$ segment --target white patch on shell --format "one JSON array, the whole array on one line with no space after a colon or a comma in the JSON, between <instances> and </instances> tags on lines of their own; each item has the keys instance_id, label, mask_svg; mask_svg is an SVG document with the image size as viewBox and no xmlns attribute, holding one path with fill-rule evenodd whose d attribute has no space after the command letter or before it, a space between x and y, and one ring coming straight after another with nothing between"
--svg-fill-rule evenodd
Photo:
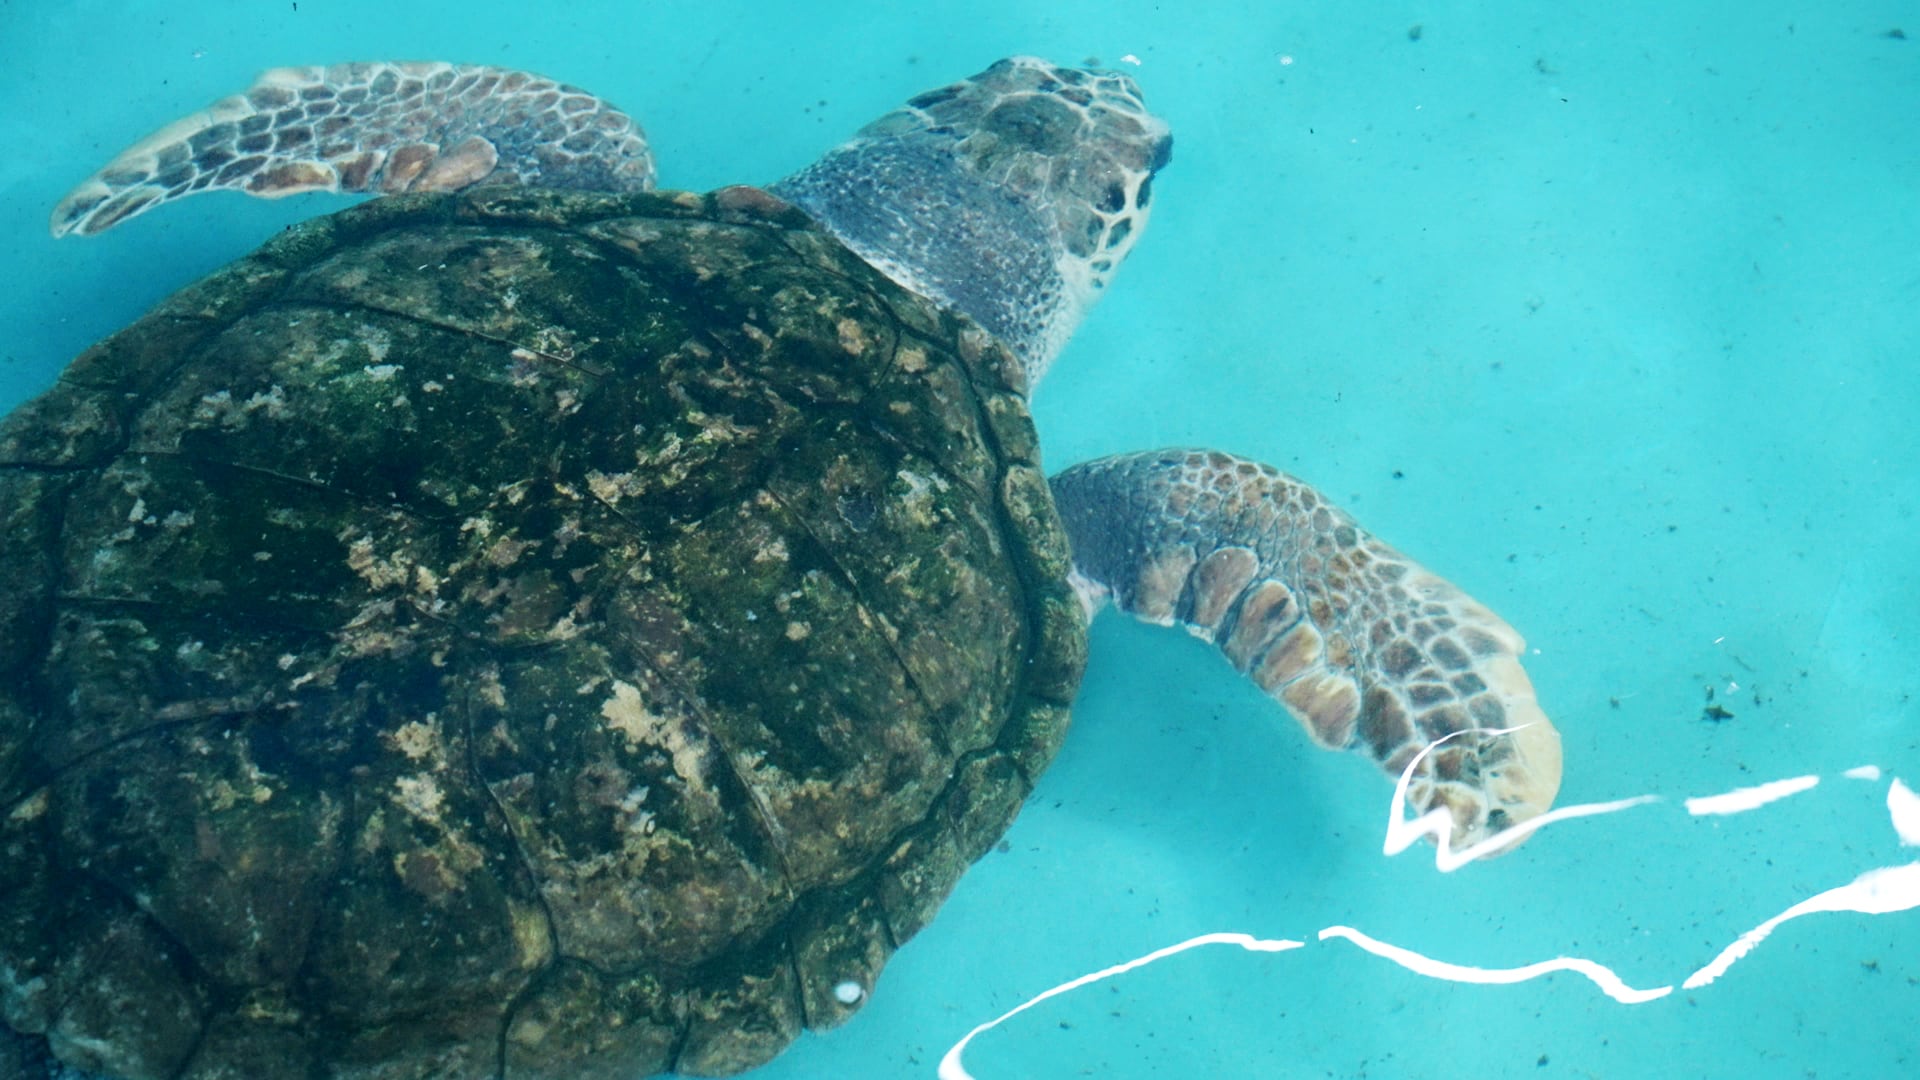
<instances>
[{"instance_id":1,"label":"white patch on shell","mask_svg":"<svg viewBox=\"0 0 1920 1080\"><path fill-rule=\"evenodd\" d=\"M421 773L420 775L396 778L394 801L411 815L420 820L437 824L440 820L440 810L444 802L444 796L431 776Z\"/></svg>"},{"instance_id":2,"label":"white patch on shell","mask_svg":"<svg viewBox=\"0 0 1920 1080\"><path fill-rule=\"evenodd\" d=\"M403 725L383 737L392 747L412 761L420 761L432 755L439 742L439 732L437 723L414 720Z\"/></svg>"},{"instance_id":3,"label":"white patch on shell","mask_svg":"<svg viewBox=\"0 0 1920 1080\"><path fill-rule=\"evenodd\" d=\"M610 728L619 732L626 738L629 748L636 750L645 745L661 747L671 754L676 774L697 792L706 788L704 763L700 749L691 742L683 724L656 714L647 708L638 687L616 678L613 683L613 696L603 702L600 712Z\"/></svg>"},{"instance_id":4,"label":"white patch on shell","mask_svg":"<svg viewBox=\"0 0 1920 1080\"><path fill-rule=\"evenodd\" d=\"M409 563L397 553L385 559L380 558L375 552L374 541L371 535L362 535L348 543L348 565L374 589L384 589L397 586L404 586L412 576Z\"/></svg>"}]
</instances>

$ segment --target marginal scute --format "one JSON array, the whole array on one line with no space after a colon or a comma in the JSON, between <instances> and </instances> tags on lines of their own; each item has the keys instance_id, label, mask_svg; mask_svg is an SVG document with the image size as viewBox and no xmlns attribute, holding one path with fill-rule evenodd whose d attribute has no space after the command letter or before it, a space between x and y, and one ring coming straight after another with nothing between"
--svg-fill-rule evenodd
<instances>
[{"instance_id":1,"label":"marginal scute","mask_svg":"<svg viewBox=\"0 0 1920 1080\"><path fill-rule=\"evenodd\" d=\"M797 972L784 940L741 960L732 979L695 992L687 999L684 1041L670 1066L674 1073L689 1076L728 1076L763 1065L779 1054L804 1029L805 1023ZM622 1015L618 1010L606 1010L591 1015Z\"/></svg>"},{"instance_id":2,"label":"marginal scute","mask_svg":"<svg viewBox=\"0 0 1920 1080\"><path fill-rule=\"evenodd\" d=\"M1330 748L1344 748L1351 743L1359 714L1360 700L1357 686L1349 679L1323 672L1306 675L1288 684L1281 692L1281 699L1318 745Z\"/></svg>"},{"instance_id":3,"label":"marginal scute","mask_svg":"<svg viewBox=\"0 0 1920 1080\"><path fill-rule=\"evenodd\" d=\"M1323 639L1319 632L1307 622L1300 621L1282 635L1251 667L1249 675L1261 689L1271 694L1276 693L1285 685L1317 666L1333 666L1324 664Z\"/></svg>"},{"instance_id":4,"label":"marginal scute","mask_svg":"<svg viewBox=\"0 0 1920 1080\"><path fill-rule=\"evenodd\" d=\"M864 993L847 1002L834 989L847 980L862 988L871 987L894 949L880 900L864 880L855 887L818 893L800 907L790 932L803 1012L808 1028L825 1031L850 1020L868 998Z\"/></svg>"},{"instance_id":5,"label":"marginal scute","mask_svg":"<svg viewBox=\"0 0 1920 1080\"><path fill-rule=\"evenodd\" d=\"M1220 548L1207 555L1193 571L1191 590L1191 607L1184 620L1191 626L1203 629L1208 640L1240 594L1251 581L1258 567L1258 558L1248 547L1235 545Z\"/></svg>"},{"instance_id":6,"label":"marginal scute","mask_svg":"<svg viewBox=\"0 0 1920 1080\"><path fill-rule=\"evenodd\" d=\"M323 164L289 163L256 173L245 186L250 193L266 196L279 196L319 190L331 190L339 186L339 178L333 169Z\"/></svg>"},{"instance_id":7,"label":"marginal scute","mask_svg":"<svg viewBox=\"0 0 1920 1080\"><path fill-rule=\"evenodd\" d=\"M1266 649L1282 634L1301 619L1292 591L1278 581L1267 579L1256 583L1244 596L1234 619L1233 628L1222 647L1228 659L1241 671L1247 670L1253 659Z\"/></svg>"},{"instance_id":8,"label":"marginal scute","mask_svg":"<svg viewBox=\"0 0 1920 1080\"><path fill-rule=\"evenodd\" d=\"M433 162L437 154L437 148L429 144L412 143L403 145L394 150L388 158L384 176L381 182L381 190L389 194L409 191L418 178Z\"/></svg>"},{"instance_id":9,"label":"marginal scute","mask_svg":"<svg viewBox=\"0 0 1920 1080\"><path fill-rule=\"evenodd\" d=\"M418 189L428 191L455 191L479 181L492 173L498 162L499 156L492 142L478 135L469 137L442 153L417 183Z\"/></svg>"}]
</instances>

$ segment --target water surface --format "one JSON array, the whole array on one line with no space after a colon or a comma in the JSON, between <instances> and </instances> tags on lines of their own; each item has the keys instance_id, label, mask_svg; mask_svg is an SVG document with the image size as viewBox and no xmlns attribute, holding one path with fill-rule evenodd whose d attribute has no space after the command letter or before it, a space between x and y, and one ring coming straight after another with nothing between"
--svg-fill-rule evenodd
<instances>
[{"instance_id":1,"label":"water surface","mask_svg":"<svg viewBox=\"0 0 1920 1080\"><path fill-rule=\"evenodd\" d=\"M1565 803L1656 793L1674 800L1809 773L1821 786L1749 815L1693 819L1672 803L1551 829L1514 856L1440 876L1422 848L1391 860L1378 854L1389 784L1362 761L1313 751L1291 724L1202 645L1170 632L1103 620L1073 737L1011 834L964 882L934 925L895 957L868 1008L839 1032L802 1039L765 1077L922 1077L971 1026L1058 982L1202 932L1228 930L1305 940L1336 922L1461 965L1514 966L1562 954L1592 957L1638 987L1677 984L1749 927L1873 867L1907 862L1883 805L1891 776L1920 784L1920 576L1915 306L1920 306L1920 39L1920 14L1881 3L1524 4L732 3L54 2L0 3L0 227L8 256L0 298L0 409L44 389L72 355L175 289L340 200L192 198L91 240L50 241L44 216L65 189L152 127L246 86L262 67L354 59L446 59L526 66L596 90L643 120L670 185L697 189L782 176L907 97L1017 52L1128 67L1178 135L1151 229L1036 401L1050 464L1173 442L1215 445L1268 460L1319 483L1373 529L1494 607L1530 638L1529 669L1566 742ZM1568 973L1505 988L1435 982L1335 941L1282 954L1197 951L1046 1004L976 1042L967 1065L985 1078L1222 1076L1892 1077L1920 1069L1920 914L1814 916L1788 924L1717 983L1628 1008ZM1888 770L1877 782L1840 776L1863 763Z\"/></svg>"}]
</instances>

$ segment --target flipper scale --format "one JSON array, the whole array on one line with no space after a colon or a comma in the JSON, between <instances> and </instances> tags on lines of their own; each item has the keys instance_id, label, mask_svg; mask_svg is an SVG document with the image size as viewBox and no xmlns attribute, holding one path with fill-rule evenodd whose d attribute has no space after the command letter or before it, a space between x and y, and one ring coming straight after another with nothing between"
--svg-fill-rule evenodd
<instances>
[{"instance_id":1,"label":"flipper scale","mask_svg":"<svg viewBox=\"0 0 1920 1080\"><path fill-rule=\"evenodd\" d=\"M1419 812L1445 805L1454 816L1456 850L1547 810L1561 778L1560 743L1520 662L1525 640L1489 609L1373 536L1302 481L1262 464L1217 451L1172 449L1108 457L1069 468L1050 482L1073 549L1075 583L1090 614L1107 599L1143 620L1182 627L1219 647L1227 659L1291 714L1320 746L1357 750L1397 775L1431 742L1457 731L1518 727L1511 735L1463 734L1427 758L1410 791Z\"/></svg>"},{"instance_id":2,"label":"flipper scale","mask_svg":"<svg viewBox=\"0 0 1920 1080\"><path fill-rule=\"evenodd\" d=\"M223 99L140 140L60 200L49 221L53 236L97 233L160 204L206 190L229 189L269 198L309 191L380 192L454 190L481 183L511 183L605 191L644 191L654 186L654 164L643 133L632 119L596 96L535 74L488 66L425 62L383 63L278 68L263 73L247 92Z\"/></svg>"}]
</instances>

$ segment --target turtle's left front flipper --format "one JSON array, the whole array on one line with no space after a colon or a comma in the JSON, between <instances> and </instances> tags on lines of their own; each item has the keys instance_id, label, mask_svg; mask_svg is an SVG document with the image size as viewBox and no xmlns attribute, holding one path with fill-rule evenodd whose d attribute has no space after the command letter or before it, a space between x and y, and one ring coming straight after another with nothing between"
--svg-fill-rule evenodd
<instances>
[{"instance_id":1,"label":"turtle's left front flipper","mask_svg":"<svg viewBox=\"0 0 1920 1080\"><path fill-rule=\"evenodd\" d=\"M132 146L62 199L50 217L52 235L98 233L163 202L208 190L232 189L267 198L309 191L376 192L455 190L479 183L510 183L611 192L651 190L656 172L642 130L631 118L592 94L534 74L487 66L440 63L350 63L267 70L250 89L172 123Z\"/></svg>"},{"instance_id":2,"label":"turtle's left front flipper","mask_svg":"<svg viewBox=\"0 0 1920 1080\"><path fill-rule=\"evenodd\" d=\"M1520 664L1523 638L1491 611L1374 537L1303 482L1259 463L1213 451L1174 449L1104 458L1067 469L1051 482L1072 546L1077 588L1092 612L1107 598L1143 620L1182 627L1216 644L1232 663L1287 709L1321 746L1359 749L1396 776L1432 741L1459 730L1524 727L1510 735L1462 734L1427 757L1410 790L1419 812L1444 804L1454 817L1453 846L1458 850L1549 809L1561 781L1560 742Z\"/></svg>"}]
</instances>

